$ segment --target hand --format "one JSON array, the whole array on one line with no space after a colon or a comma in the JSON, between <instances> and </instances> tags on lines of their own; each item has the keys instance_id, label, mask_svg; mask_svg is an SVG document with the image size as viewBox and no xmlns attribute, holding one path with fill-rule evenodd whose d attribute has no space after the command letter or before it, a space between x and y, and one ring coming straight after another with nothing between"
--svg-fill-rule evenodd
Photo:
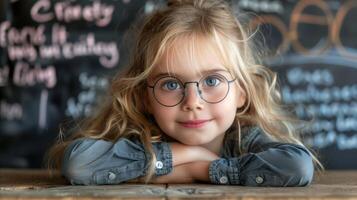
<instances>
[{"instance_id":1,"label":"hand","mask_svg":"<svg viewBox=\"0 0 357 200\"><path fill-rule=\"evenodd\" d=\"M181 165L175 166L170 174L165 175L156 177L153 177L150 182L151 183L163 184L166 183L192 183L196 181L210 182L209 175L209 169L210 161L198 161L196 162L186 163Z\"/></svg>"},{"instance_id":2,"label":"hand","mask_svg":"<svg viewBox=\"0 0 357 200\"><path fill-rule=\"evenodd\" d=\"M195 146L185 145L181 143L170 143L171 148L173 157L173 166L177 166L182 164L187 163L198 161L211 161L215 160L219 158L217 155L203 147L199 146Z\"/></svg>"},{"instance_id":3,"label":"hand","mask_svg":"<svg viewBox=\"0 0 357 200\"><path fill-rule=\"evenodd\" d=\"M217 155L203 147L199 146L195 146L185 145L181 143L176 143L170 143L172 151L173 157L173 171L169 174L157 177L153 177L149 183L193 183L195 180L209 182L209 175L208 168L209 170L209 165L213 160L220 159ZM144 183L144 176L136 179L128 181L134 183Z\"/></svg>"},{"instance_id":4,"label":"hand","mask_svg":"<svg viewBox=\"0 0 357 200\"><path fill-rule=\"evenodd\" d=\"M172 172L166 175L154 177L151 179L150 183L156 183L160 184L167 183L182 183L180 184L187 183L193 183L194 181L194 177L193 179L190 167L191 169L191 163L188 163L180 165L174 167Z\"/></svg>"}]
</instances>

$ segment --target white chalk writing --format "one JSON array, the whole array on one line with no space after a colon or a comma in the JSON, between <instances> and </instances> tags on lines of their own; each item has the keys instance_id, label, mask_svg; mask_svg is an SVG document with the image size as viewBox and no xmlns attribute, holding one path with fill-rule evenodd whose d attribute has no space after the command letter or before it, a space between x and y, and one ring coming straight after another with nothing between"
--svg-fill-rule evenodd
<instances>
[{"instance_id":1,"label":"white chalk writing","mask_svg":"<svg viewBox=\"0 0 357 200\"><path fill-rule=\"evenodd\" d=\"M287 77L290 84L295 85L311 84L328 86L332 85L334 81L332 73L329 70L325 69L318 69L310 71L304 70L300 68L294 67L296 68L292 68L287 74Z\"/></svg>"},{"instance_id":2,"label":"white chalk writing","mask_svg":"<svg viewBox=\"0 0 357 200\"><path fill-rule=\"evenodd\" d=\"M338 149L357 149L357 84L343 84L340 86L335 83L335 79L332 72L327 69L322 69L310 68L306 69L294 67L286 71L286 77L289 84L284 85L282 89L283 98L286 103L295 105L296 114L300 117L306 119L313 119L310 129L306 133L314 133L309 136L305 137L307 143L317 148L324 148L331 145L336 145Z\"/></svg>"},{"instance_id":3,"label":"white chalk writing","mask_svg":"<svg viewBox=\"0 0 357 200\"><path fill-rule=\"evenodd\" d=\"M0 101L0 117L4 119L11 120L18 120L22 119L23 115L23 110L22 106L18 103L9 103L5 101L1 100L3 101Z\"/></svg>"},{"instance_id":4,"label":"white chalk writing","mask_svg":"<svg viewBox=\"0 0 357 200\"><path fill-rule=\"evenodd\" d=\"M264 12L273 13L282 14L284 10L281 2L276 0L240 0L238 6L242 9L247 9L252 10L258 12Z\"/></svg>"},{"instance_id":5,"label":"white chalk writing","mask_svg":"<svg viewBox=\"0 0 357 200\"><path fill-rule=\"evenodd\" d=\"M103 93L107 88L108 84L108 79L103 77L99 77L94 75L90 76L85 72L82 72L79 76L79 80L81 87L83 90L79 93L77 97L72 97L68 99L67 104L67 108L65 112L67 116L70 116L74 118L77 118L85 116L89 116L92 112L94 107L98 102L99 94Z\"/></svg>"}]
</instances>

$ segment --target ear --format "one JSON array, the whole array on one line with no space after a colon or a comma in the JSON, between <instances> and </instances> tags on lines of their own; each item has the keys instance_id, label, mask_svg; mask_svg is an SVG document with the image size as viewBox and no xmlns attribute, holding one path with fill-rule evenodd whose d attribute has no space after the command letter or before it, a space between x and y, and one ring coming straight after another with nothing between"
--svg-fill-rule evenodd
<instances>
[{"instance_id":1,"label":"ear","mask_svg":"<svg viewBox=\"0 0 357 200\"><path fill-rule=\"evenodd\" d=\"M237 96L237 108L241 108L245 103L246 101L246 93L243 89L239 87L238 89Z\"/></svg>"}]
</instances>

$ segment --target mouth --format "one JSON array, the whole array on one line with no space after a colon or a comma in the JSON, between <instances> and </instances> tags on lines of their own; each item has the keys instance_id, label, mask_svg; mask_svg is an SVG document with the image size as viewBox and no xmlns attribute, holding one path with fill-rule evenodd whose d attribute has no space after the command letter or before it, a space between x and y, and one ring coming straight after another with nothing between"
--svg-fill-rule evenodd
<instances>
[{"instance_id":1,"label":"mouth","mask_svg":"<svg viewBox=\"0 0 357 200\"><path fill-rule=\"evenodd\" d=\"M189 128L200 128L207 124L207 123L211 121L212 120L190 120L188 121L180 122L178 123L184 127Z\"/></svg>"}]
</instances>

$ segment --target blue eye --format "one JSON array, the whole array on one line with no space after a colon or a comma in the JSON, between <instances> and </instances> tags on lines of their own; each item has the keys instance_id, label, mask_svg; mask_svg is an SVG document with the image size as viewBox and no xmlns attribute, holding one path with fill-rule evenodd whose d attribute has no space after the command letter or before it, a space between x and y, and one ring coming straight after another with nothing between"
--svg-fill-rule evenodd
<instances>
[{"instance_id":1,"label":"blue eye","mask_svg":"<svg viewBox=\"0 0 357 200\"><path fill-rule=\"evenodd\" d=\"M216 77L209 76L211 77L207 77L204 81L205 85L209 86L210 87L214 87L219 85L221 81Z\"/></svg>"},{"instance_id":2,"label":"blue eye","mask_svg":"<svg viewBox=\"0 0 357 200\"><path fill-rule=\"evenodd\" d=\"M167 81L163 84L163 88L167 90L173 90L180 89L180 85L177 81L173 80L169 80L171 81Z\"/></svg>"}]
</instances>

